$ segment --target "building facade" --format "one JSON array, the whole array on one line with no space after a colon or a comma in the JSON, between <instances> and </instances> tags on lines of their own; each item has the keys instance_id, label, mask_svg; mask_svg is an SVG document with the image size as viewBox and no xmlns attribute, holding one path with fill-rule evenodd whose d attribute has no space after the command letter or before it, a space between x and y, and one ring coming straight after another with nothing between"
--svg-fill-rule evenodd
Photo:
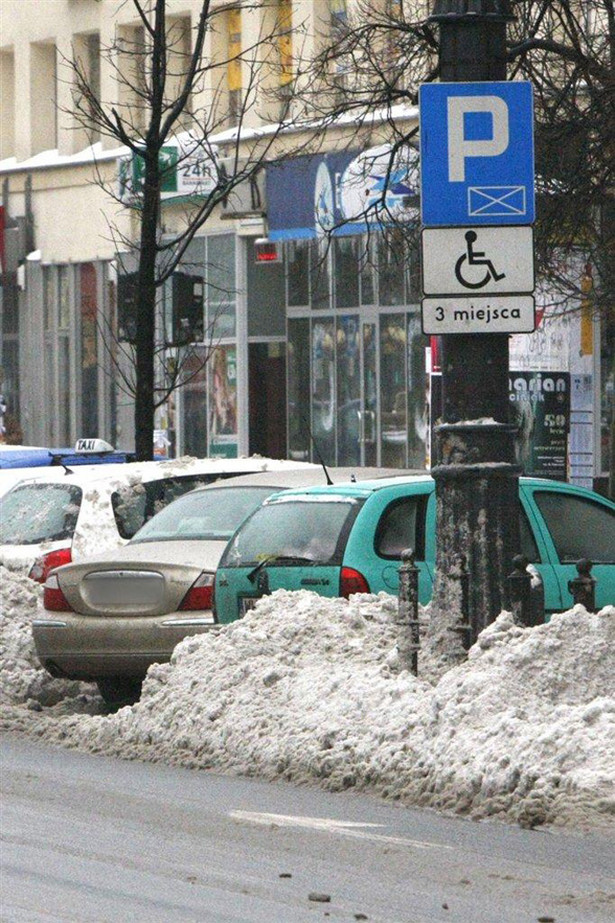
<instances>
[{"instance_id":1,"label":"building facade","mask_svg":"<svg viewBox=\"0 0 615 923\"><path fill-rule=\"evenodd\" d=\"M341 0L272 0L256 7L220 2L203 50L211 66L193 94L172 146L207 112L210 145L228 157L239 118L247 137L289 118L289 127L269 150L261 169L211 212L159 294L160 369L181 357L191 375L157 411L157 453L230 456L257 453L338 464L422 468L430 464L430 428L437 415L437 345L421 333L419 253L415 238L399 228L418 228L417 165L410 150L385 205L397 220L390 225L380 212L358 222L355 197L376 195L383 174L373 169L386 146L389 113L358 130L336 127L316 132L317 145L298 129L301 112L289 89L307 80L305 67L344 19L347 5ZM3 217L2 278L2 386L8 414L26 443L67 444L82 436L101 436L121 448L134 447L129 281L135 269L127 242L137 240L135 166L116 138L89 132L76 116L74 60L97 93L139 125L138 60L134 50L147 41L131 4L110 0L2 0L0 55L2 125L0 155ZM526 454L536 471L592 484L609 470L613 419L613 331L578 312L560 318L550 307L547 293L538 333L511 339L511 402L532 409ZM166 0L174 50L168 92L179 86L201 7L199 0ZM173 186L162 194L161 238L171 240L203 188L183 168L180 155ZM259 76L259 104L241 108L254 80L248 53L256 35L268 35L268 65ZM568 391L553 407L543 384L556 372ZM418 112L410 107L394 114L407 127L417 126ZM275 243L274 259L259 260L261 239ZM182 163L197 170L193 156ZM560 426L546 426L554 414Z\"/></svg>"}]
</instances>

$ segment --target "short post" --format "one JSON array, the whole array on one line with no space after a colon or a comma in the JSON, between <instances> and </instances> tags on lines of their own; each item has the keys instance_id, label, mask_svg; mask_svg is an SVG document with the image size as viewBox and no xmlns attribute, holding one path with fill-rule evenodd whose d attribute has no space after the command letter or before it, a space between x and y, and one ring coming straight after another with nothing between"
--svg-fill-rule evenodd
<instances>
[{"instance_id":1,"label":"short post","mask_svg":"<svg viewBox=\"0 0 615 923\"><path fill-rule=\"evenodd\" d=\"M588 612L595 612L595 590L596 580L591 576L592 562L586 559L581 559L576 564L578 576L568 581L568 589L573 598L574 605L579 604L585 607Z\"/></svg>"},{"instance_id":2,"label":"short post","mask_svg":"<svg viewBox=\"0 0 615 923\"><path fill-rule=\"evenodd\" d=\"M527 568L529 561L526 556L519 554L513 557L513 570L507 577L507 588L510 608L516 624L528 626L532 623L532 610L531 583L532 577Z\"/></svg>"},{"instance_id":3,"label":"short post","mask_svg":"<svg viewBox=\"0 0 615 923\"><path fill-rule=\"evenodd\" d=\"M418 675L418 654L420 646L420 636L418 610L418 586L419 570L415 565L413 549L407 549L401 553L401 563L399 569L399 594L397 623L398 629L397 647L402 668L411 670L414 675Z\"/></svg>"}]
</instances>

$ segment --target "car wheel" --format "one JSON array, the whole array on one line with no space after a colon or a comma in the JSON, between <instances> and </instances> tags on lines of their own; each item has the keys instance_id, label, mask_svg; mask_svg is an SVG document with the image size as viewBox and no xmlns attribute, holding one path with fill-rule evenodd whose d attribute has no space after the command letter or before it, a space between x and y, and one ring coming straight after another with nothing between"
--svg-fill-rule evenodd
<instances>
[{"instance_id":1,"label":"car wheel","mask_svg":"<svg viewBox=\"0 0 615 923\"><path fill-rule=\"evenodd\" d=\"M117 709L126 705L131 705L139 701L143 679L136 677L112 676L107 677L100 677L96 682L100 693L107 706L112 709Z\"/></svg>"}]
</instances>

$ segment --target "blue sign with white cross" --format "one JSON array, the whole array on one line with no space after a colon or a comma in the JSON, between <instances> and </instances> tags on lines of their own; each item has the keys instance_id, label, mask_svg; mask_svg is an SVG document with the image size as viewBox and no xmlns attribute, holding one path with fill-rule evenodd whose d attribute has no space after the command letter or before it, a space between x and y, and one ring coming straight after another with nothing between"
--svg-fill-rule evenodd
<instances>
[{"instance_id":1,"label":"blue sign with white cross","mask_svg":"<svg viewBox=\"0 0 615 923\"><path fill-rule=\"evenodd\" d=\"M535 217L533 119L532 85L528 82L423 83L419 88L421 199L422 222L425 226L494 225L521 225L533 223Z\"/></svg>"}]
</instances>

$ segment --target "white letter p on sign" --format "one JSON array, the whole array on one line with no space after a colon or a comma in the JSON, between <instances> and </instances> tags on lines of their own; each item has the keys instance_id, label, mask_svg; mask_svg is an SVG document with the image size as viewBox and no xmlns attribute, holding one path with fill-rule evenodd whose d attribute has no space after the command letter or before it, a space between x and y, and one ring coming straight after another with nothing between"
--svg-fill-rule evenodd
<instances>
[{"instance_id":1,"label":"white letter p on sign","mask_svg":"<svg viewBox=\"0 0 615 923\"><path fill-rule=\"evenodd\" d=\"M509 146L509 130L508 107L506 103L500 96L450 96L448 100L448 152L449 182L465 182L465 159L472 157L494 157L503 153ZM490 113L492 117L492 138L483 140L471 140L465 138L464 117L466 113L484 113Z\"/></svg>"}]
</instances>

